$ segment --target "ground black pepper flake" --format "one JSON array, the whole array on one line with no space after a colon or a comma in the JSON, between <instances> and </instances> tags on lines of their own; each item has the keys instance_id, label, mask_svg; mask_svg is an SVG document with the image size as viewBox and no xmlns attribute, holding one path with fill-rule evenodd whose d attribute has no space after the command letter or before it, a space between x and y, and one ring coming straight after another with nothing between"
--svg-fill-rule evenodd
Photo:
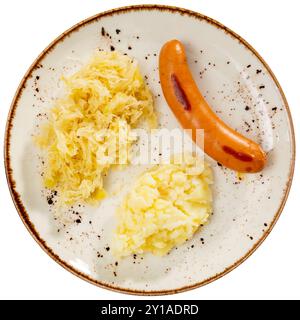
<instances>
[{"instance_id":1,"label":"ground black pepper flake","mask_svg":"<svg viewBox=\"0 0 300 320\"><path fill-rule=\"evenodd\" d=\"M107 252L108 251L110 250L110 247L107 247L105 248Z\"/></svg>"},{"instance_id":2,"label":"ground black pepper flake","mask_svg":"<svg viewBox=\"0 0 300 320\"><path fill-rule=\"evenodd\" d=\"M117 273L114 271L113 273L115 277L117 277Z\"/></svg>"},{"instance_id":3,"label":"ground black pepper flake","mask_svg":"<svg viewBox=\"0 0 300 320\"><path fill-rule=\"evenodd\" d=\"M230 64L230 61L227 61L227 64Z\"/></svg>"},{"instance_id":4,"label":"ground black pepper flake","mask_svg":"<svg viewBox=\"0 0 300 320\"><path fill-rule=\"evenodd\" d=\"M52 198L48 197L47 200L48 204L51 205L53 204L53 202Z\"/></svg>"},{"instance_id":5,"label":"ground black pepper flake","mask_svg":"<svg viewBox=\"0 0 300 320\"><path fill-rule=\"evenodd\" d=\"M247 65L247 68L250 68L251 66L251 64Z\"/></svg>"},{"instance_id":6,"label":"ground black pepper flake","mask_svg":"<svg viewBox=\"0 0 300 320\"><path fill-rule=\"evenodd\" d=\"M264 223L264 226L267 227L269 225L266 223Z\"/></svg>"},{"instance_id":7,"label":"ground black pepper flake","mask_svg":"<svg viewBox=\"0 0 300 320\"><path fill-rule=\"evenodd\" d=\"M116 31L116 34L120 34L121 30L119 29L114 30Z\"/></svg>"},{"instance_id":8,"label":"ground black pepper flake","mask_svg":"<svg viewBox=\"0 0 300 320\"><path fill-rule=\"evenodd\" d=\"M259 86L259 89L264 89L265 87L266 86L263 85Z\"/></svg>"},{"instance_id":9,"label":"ground black pepper flake","mask_svg":"<svg viewBox=\"0 0 300 320\"><path fill-rule=\"evenodd\" d=\"M116 260L115 265L116 266L118 266L118 262Z\"/></svg>"},{"instance_id":10,"label":"ground black pepper flake","mask_svg":"<svg viewBox=\"0 0 300 320\"><path fill-rule=\"evenodd\" d=\"M218 162L217 161L217 165L220 167L222 167L222 164Z\"/></svg>"},{"instance_id":11,"label":"ground black pepper flake","mask_svg":"<svg viewBox=\"0 0 300 320\"><path fill-rule=\"evenodd\" d=\"M115 47L111 45L110 48L111 51L115 51Z\"/></svg>"},{"instance_id":12,"label":"ground black pepper flake","mask_svg":"<svg viewBox=\"0 0 300 320\"><path fill-rule=\"evenodd\" d=\"M76 219L75 221L77 224L81 223L81 220L80 219Z\"/></svg>"},{"instance_id":13,"label":"ground black pepper flake","mask_svg":"<svg viewBox=\"0 0 300 320\"><path fill-rule=\"evenodd\" d=\"M35 88L35 91L38 92L39 92L39 88Z\"/></svg>"},{"instance_id":14,"label":"ground black pepper flake","mask_svg":"<svg viewBox=\"0 0 300 320\"><path fill-rule=\"evenodd\" d=\"M256 74L259 74L263 71L261 69L257 69L256 72Z\"/></svg>"},{"instance_id":15,"label":"ground black pepper flake","mask_svg":"<svg viewBox=\"0 0 300 320\"><path fill-rule=\"evenodd\" d=\"M102 27L101 30L101 35L104 36L105 36L106 33L104 27Z\"/></svg>"},{"instance_id":16,"label":"ground black pepper flake","mask_svg":"<svg viewBox=\"0 0 300 320\"><path fill-rule=\"evenodd\" d=\"M128 50L132 50L132 47L130 46L128 46Z\"/></svg>"},{"instance_id":17,"label":"ground black pepper flake","mask_svg":"<svg viewBox=\"0 0 300 320\"><path fill-rule=\"evenodd\" d=\"M247 106L245 108L246 111L250 110L250 108L251 107Z\"/></svg>"},{"instance_id":18,"label":"ground black pepper flake","mask_svg":"<svg viewBox=\"0 0 300 320\"><path fill-rule=\"evenodd\" d=\"M273 107L272 110L272 111L276 111L277 109L277 107Z\"/></svg>"}]
</instances>

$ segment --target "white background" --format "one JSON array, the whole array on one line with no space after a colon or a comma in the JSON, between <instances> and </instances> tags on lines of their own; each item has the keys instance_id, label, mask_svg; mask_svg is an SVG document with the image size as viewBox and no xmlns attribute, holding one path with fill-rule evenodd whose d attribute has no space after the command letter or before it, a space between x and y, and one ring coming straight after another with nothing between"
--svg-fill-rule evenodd
<instances>
[{"instance_id":1,"label":"white background","mask_svg":"<svg viewBox=\"0 0 300 320\"><path fill-rule=\"evenodd\" d=\"M198 11L219 21L238 33L257 49L273 70L282 86L291 108L296 132L296 138L300 139L298 128L300 124L300 43L299 39L300 23L299 15L300 7L300 0L247 0L242 1L238 0L154 0L151 3L176 5ZM142 0L25 0L2 0L0 6L0 98L1 112L0 123L1 131L0 142L2 146L6 118L13 95L24 73L35 58L54 38L77 22L102 11L116 7L133 4L150 3ZM300 230L300 204L298 192L300 185L299 173L296 166L293 186L287 203L279 222L262 246L245 262L235 270L221 279L207 286L191 291L171 296L165 296L160 299L300 299ZM14 207L7 188L4 169L1 164L0 174L0 299L134 299L135 297L108 291L94 286L74 276L59 266L44 253L25 229ZM137 299L148 299L146 296Z\"/></svg>"}]
</instances>

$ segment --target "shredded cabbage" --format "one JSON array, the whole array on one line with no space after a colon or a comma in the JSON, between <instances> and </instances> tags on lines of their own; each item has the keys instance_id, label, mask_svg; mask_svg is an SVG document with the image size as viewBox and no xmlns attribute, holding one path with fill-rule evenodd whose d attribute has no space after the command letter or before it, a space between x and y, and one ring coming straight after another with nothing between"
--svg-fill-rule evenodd
<instances>
[{"instance_id":1,"label":"shredded cabbage","mask_svg":"<svg viewBox=\"0 0 300 320\"><path fill-rule=\"evenodd\" d=\"M111 167L118 163L122 162L120 158L125 151L129 149L135 139L131 133L131 129L137 126L141 119L146 119L151 127L156 127L156 117L154 112L152 95L146 86L139 70L137 62L131 58L115 51L113 52L96 52L87 64L70 77L63 77L66 89L65 97L57 100L49 113L49 120L35 139L38 146L46 152L46 158L43 178L45 187L58 190L59 202L68 205L81 201L96 204L106 196L103 184L103 178L108 172ZM102 132L109 128L109 135ZM119 138L116 151L116 142ZM120 134L121 130L125 134Z\"/></svg>"}]
</instances>

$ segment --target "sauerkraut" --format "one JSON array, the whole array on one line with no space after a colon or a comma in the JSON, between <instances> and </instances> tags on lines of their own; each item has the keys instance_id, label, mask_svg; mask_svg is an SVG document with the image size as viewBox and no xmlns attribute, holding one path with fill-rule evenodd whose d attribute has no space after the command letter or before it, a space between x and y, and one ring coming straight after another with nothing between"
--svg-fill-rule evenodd
<instances>
[{"instance_id":1,"label":"sauerkraut","mask_svg":"<svg viewBox=\"0 0 300 320\"><path fill-rule=\"evenodd\" d=\"M82 201L96 205L106 194L103 184L103 178L112 166L119 164L127 164L129 160L125 155L135 139L130 130L137 126L142 119L146 119L151 127L156 127L156 117L154 111L152 96L143 79L136 60L115 51L113 52L98 52L93 55L88 63L77 72L69 77L63 77L66 91L64 97L57 100L49 112L47 122L35 139L38 146L45 151L45 164L43 177L45 188L57 190L60 203L69 205Z\"/></svg>"}]
</instances>

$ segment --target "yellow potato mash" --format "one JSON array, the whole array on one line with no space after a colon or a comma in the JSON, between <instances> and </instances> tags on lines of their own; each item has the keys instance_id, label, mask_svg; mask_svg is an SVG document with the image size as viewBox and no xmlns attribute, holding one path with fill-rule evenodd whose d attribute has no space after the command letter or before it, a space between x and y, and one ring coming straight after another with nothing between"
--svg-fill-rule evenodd
<instances>
[{"instance_id":1,"label":"yellow potato mash","mask_svg":"<svg viewBox=\"0 0 300 320\"><path fill-rule=\"evenodd\" d=\"M153 109L153 101L152 96L143 79L139 70L137 62L131 58L115 51L116 52L98 52L93 55L88 63L72 76L63 79L66 90L65 96L57 101L48 114L49 120L35 139L38 146L45 150L45 165L43 178L45 187L57 190L60 202L64 204L72 204L79 201L85 201L91 203L97 203L106 196L103 186L103 177L111 167L117 164L127 164L126 153L135 139L131 133L131 129L136 126L142 118L146 119L153 128L156 124L156 119Z\"/></svg>"},{"instance_id":2,"label":"yellow potato mash","mask_svg":"<svg viewBox=\"0 0 300 320\"><path fill-rule=\"evenodd\" d=\"M150 252L155 255L162 256L166 254L174 247L183 243L192 237L199 227L207 222L212 211L212 194L210 186L213 182L212 172L208 164L203 162L198 158L192 155L185 155L184 162L180 163L174 160L169 164L162 164L154 167L140 176L136 182L132 190L126 196L122 204L117 211L117 215L118 223L113 240L113 251L116 256L126 256L132 254L138 254L146 252Z\"/></svg>"}]
</instances>

